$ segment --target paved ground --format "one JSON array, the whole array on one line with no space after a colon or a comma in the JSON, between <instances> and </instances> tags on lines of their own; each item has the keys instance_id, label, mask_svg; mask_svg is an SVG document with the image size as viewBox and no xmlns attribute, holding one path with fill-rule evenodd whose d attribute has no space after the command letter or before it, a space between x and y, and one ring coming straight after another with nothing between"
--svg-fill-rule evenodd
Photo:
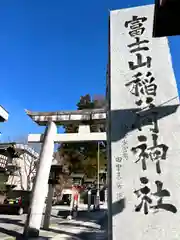
<instances>
[{"instance_id":1,"label":"paved ground","mask_svg":"<svg viewBox=\"0 0 180 240\"><path fill-rule=\"evenodd\" d=\"M87 206L81 204L80 209L78 216L76 220L67 220L66 218L69 212L69 207L65 206L56 206L52 209L50 229L48 232L42 230L40 233L41 239L67 239L71 240L75 239L77 240L82 239L80 240L98 239L96 240L106 239L106 226L107 218L104 218L104 221L101 220L104 215L104 209L98 212L93 212L87 213ZM23 231L24 224L26 217L26 215L19 216L15 215L0 215L0 239L8 240L19 239L23 239L21 235Z\"/></svg>"}]
</instances>

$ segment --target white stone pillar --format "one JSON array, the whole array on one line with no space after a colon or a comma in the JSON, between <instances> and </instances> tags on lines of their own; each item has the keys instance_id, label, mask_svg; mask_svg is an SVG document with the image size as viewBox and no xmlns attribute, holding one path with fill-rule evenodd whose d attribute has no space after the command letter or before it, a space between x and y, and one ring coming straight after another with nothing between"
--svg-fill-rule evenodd
<instances>
[{"instance_id":1,"label":"white stone pillar","mask_svg":"<svg viewBox=\"0 0 180 240\"><path fill-rule=\"evenodd\" d=\"M108 189L105 189L105 201L107 204L108 198Z\"/></svg>"},{"instance_id":2,"label":"white stone pillar","mask_svg":"<svg viewBox=\"0 0 180 240\"><path fill-rule=\"evenodd\" d=\"M90 212L91 208L91 190L92 189L88 190L88 212Z\"/></svg>"},{"instance_id":3,"label":"white stone pillar","mask_svg":"<svg viewBox=\"0 0 180 240\"><path fill-rule=\"evenodd\" d=\"M46 131L45 131L43 144L40 155L39 164L37 171L36 180L33 189L32 201L31 204L27 218L26 225L24 231L25 238L26 237L35 237L39 236L39 232L41 224L42 216L45 203L46 193L45 189L47 188L48 181L51 167L54 149L54 140L57 133L57 128L55 123L54 122L50 122L46 128Z\"/></svg>"},{"instance_id":4,"label":"white stone pillar","mask_svg":"<svg viewBox=\"0 0 180 240\"><path fill-rule=\"evenodd\" d=\"M45 212L43 225L43 229L47 230L49 229L50 221L52 206L52 200L54 192L54 186L53 184L49 184L48 196L47 201L46 208Z\"/></svg>"}]
</instances>

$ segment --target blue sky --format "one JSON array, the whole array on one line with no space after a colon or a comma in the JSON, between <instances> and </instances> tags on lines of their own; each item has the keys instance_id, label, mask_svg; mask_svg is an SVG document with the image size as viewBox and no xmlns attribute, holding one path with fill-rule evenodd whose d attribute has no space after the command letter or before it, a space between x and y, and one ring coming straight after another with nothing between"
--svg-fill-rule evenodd
<instances>
[{"instance_id":1,"label":"blue sky","mask_svg":"<svg viewBox=\"0 0 180 240\"><path fill-rule=\"evenodd\" d=\"M108 22L109 10L117 9L140 5L153 3L153 1L134 0L93 0L89 1L81 0L32 0L28 1L22 0L0 0L0 80L1 84L0 93L1 93L0 102L9 112L9 121L1 125L0 131L2 132L1 140L13 140L26 137L28 133L38 133L43 131L26 116L24 109L39 111L68 110L75 109L75 105L81 95L88 93L92 95L97 94L104 94L106 80L107 48ZM173 64L177 82L180 77L179 65L180 59L180 37L170 37L170 44L173 60Z\"/></svg>"}]
</instances>

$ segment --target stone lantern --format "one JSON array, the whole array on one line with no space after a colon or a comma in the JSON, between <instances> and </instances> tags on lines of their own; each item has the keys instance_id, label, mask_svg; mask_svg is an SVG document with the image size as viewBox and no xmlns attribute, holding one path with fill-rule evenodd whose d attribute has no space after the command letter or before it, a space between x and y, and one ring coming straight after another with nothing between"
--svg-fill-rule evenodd
<instances>
[{"instance_id":1,"label":"stone lantern","mask_svg":"<svg viewBox=\"0 0 180 240\"><path fill-rule=\"evenodd\" d=\"M48 185L54 185L58 184L59 176L60 173L62 173L62 165L56 164L52 164L50 172L49 180L48 181Z\"/></svg>"}]
</instances>

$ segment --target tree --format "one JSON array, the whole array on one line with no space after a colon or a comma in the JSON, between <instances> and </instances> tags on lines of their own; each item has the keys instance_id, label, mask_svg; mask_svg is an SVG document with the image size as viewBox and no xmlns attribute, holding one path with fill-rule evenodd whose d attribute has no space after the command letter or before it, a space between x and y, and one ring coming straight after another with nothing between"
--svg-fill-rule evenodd
<instances>
[{"instance_id":1,"label":"tree","mask_svg":"<svg viewBox=\"0 0 180 240\"><path fill-rule=\"evenodd\" d=\"M18 185L16 186L22 190L26 190L29 191L32 189L33 181L36 175L37 163L37 158L28 154L29 153L23 153L17 158L13 159L13 164L15 164L17 168L17 169L15 172L15 174L11 175L11 184L14 185Z\"/></svg>"},{"instance_id":2,"label":"tree","mask_svg":"<svg viewBox=\"0 0 180 240\"><path fill-rule=\"evenodd\" d=\"M10 185L14 185L19 189L24 190L28 190L28 191L32 189L33 181L36 175L37 165L37 163L39 159L39 152L35 151L30 144L27 144L27 140L23 137L21 137L17 139L19 140L9 142L12 146L16 154L14 155L16 155L12 160L12 164L16 167L15 171L11 172L8 179L8 184Z\"/></svg>"},{"instance_id":3,"label":"tree","mask_svg":"<svg viewBox=\"0 0 180 240\"><path fill-rule=\"evenodd\" d=\"M55 187L55 193L57 197L62 195L61 194L61 193L65 186L69 186L69 187L71 186L71 182L68 180L70 180L69 177L69 165L67 159L65 158L60 154L59 155L59 151L58 151L54 153L54 157L59 164L61 166L62 166L61 172L59 172L58 180L58 184Z\"/></svg>"},{"instance_id":4,"label":"tree","mask_svg":"<svg viewBox=\"0 0 180 240\"><path fill-rule=\"evenodd\" d=\"M58 150L61 157L62 157L67 160L65 161L69 168L69 172L81 172L85 173L88 177L93 177L97 176L97 150L98 146L97 142L78 142L74 143L62 143L60 146ZM84 95L86 96L82 96L77 104L77 110L91 109L100 108L105 108L106 104L104 97L97 97L97 96L92 99L91 98L89 94ZM106 142L101 142L100 145L100 168L105 167L106 161ZM78 131L78 125L76 124L69 124L71 125L64 126L65 132L66 133L74 133ZM103 131L105 131L105 125L103 124L92 124L90 127L92 132Z\"/></svg>"}]
</instances>

